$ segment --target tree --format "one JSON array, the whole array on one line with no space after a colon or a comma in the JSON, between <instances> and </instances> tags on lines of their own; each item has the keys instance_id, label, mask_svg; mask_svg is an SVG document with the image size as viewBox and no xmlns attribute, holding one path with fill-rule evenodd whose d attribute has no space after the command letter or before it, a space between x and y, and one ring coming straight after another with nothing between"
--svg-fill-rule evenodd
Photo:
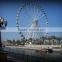
<instances>
[{"instance_id":1,"label":"tree","mask_svg":"<svg viewBox=\"0 0 62 62\"><path fill-rule=\"evenodd\" d=\"M12 41L11 40L7 40L8 43L12 43Z\"/></svg>"},{"instance_id":2,"label":"tree","mask_svg":"<svg viewBox=\"0 0 62 62\"><path fill-rule=\"evenodd\" d=\"M12 43L13 43L14 46L16 43L14 39Z\"/></svg>"},{"instance_id":3,"label":"tree","mask_svg":"<svg viewBox=\"0 0 62 62\"><path fill-rule=\"evenodd\" d=\"M21 43L20 40L17 40L16 43L18 45L22 44Z\"/></svg>"},{"instance_id":4,"label":"tree","mask_svg":"<svg viewBox=\"0 0 62 62\"><path fill-rule=\"evenodd\" d=\"M26 41L27 40L23 39L21 41L21 45L25 45Z\"/></svg>"}]
</instances>

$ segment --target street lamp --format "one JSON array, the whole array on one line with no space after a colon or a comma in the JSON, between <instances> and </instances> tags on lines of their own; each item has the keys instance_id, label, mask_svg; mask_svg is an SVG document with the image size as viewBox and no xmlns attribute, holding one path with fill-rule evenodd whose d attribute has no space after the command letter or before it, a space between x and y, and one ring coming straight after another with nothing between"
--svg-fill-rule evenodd
<instances>
[{"instance_id":1,"label":"street lamp","mask_svg":"<svg viewBox=\"0 0 62 62\"><path fill-rule=\"evenodd\" d=\"M5 29L7 25L7 20L1 17L0 18L0 48L2 48L1 36L1 30Z\"/></svg>"}]
</instances>

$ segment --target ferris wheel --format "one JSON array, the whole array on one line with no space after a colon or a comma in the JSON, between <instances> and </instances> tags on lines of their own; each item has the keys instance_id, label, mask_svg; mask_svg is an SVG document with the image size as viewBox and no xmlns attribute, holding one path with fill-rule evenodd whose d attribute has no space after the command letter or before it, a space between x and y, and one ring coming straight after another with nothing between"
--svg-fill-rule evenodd
<instances>
[{"instance_id":1,"label":"ferris wheel","mask_svg":"<svg viewBox=\"0 0 62 62\"><path fill-rule=\"evenodd\" d=\"M22 24L26 22L27 22L25 25L28 25L32 22L28 23L27 21L28 20L32 20L30 21L35 20L40 20L40 22L42 18L43 20L42 21L44 21L44 24L46 28L44 29L46 29L45 32L45 36L49 35L48 34L48 28L47 30L48 26L48 19L46 11L41 7L39 5L35 5L34 3L34 5L29 3L29 4L22 5L18 10L16 16L16 26L19 32L20 36L24 39L25 39L25 37L21 31L20 27L22 27ZM24 20L25 22L23 22ZM22 21L22 22L21 23L21 21ZM43 22L41 22L41 23L42 23ZM26 27L27 26L25 26L25 27Z\"/></svg>"}]
</instances>

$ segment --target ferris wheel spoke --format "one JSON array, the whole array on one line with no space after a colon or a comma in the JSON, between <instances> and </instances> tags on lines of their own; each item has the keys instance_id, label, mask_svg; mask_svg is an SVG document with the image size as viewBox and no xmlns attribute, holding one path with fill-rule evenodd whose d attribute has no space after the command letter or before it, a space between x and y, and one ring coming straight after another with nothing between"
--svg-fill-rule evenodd
<instances>
[{"instance_id":1,"label":"ferris wheel spoke","mask_svg":"<svg viewBox=\"0 0 62 62\"><path fill-rule=\"evenodd\" d=\"M48 17L47 17L47 14L46 11L43 8L39 7L39 5L37 5L38 7L37 8L35 2L32 4L31 3L28 3L27 2L21 6L23 6L19 8L16 15L16 26L18 28L19 33L21 35L21 37L26 37L23 34L20 28L21 25L20 25L20 22L21 20L20 20L20 17L22 17L22 15L20 16L20 14L23 14L23 11L25 11L26 8L29 7L29 10L30 10L29 12L31 18L33 18L33 19L35 21L35 20L38 20L44 18L44 22L46 27L45 30L46 29L45 34L47 35L48 34L48 30L47 27L48 27ZM30 8L31 7L31 5L34 5L32 8ZM27 12L25 13L27 15ZM32 12L31 14L30 11ZM28 5L30 5L28 6ZM41 14L39 15L39 14ZM30 9L31 9L31 10ZM31 16L32 16L32 17Z\"/></svg>"}]
</instances>

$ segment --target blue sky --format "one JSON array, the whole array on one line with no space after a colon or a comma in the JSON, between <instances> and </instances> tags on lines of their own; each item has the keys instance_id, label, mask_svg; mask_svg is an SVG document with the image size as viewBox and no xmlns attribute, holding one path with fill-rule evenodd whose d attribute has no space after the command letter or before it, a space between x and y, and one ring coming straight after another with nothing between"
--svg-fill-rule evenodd
<instances>
[{"instance_id":1,"label":"blue sky","mask_svg":"<svg viewBox=\"0 0 62 62\"><path fill-rule=\"evenodd\" d=\"M48 16L48 22L49 24L48 25L49 27L62 27L62 4L60 2L58 3L58 2L49 2L47 1L47 2L43 2L42 1L39 3L41 7L42 6L46 11L47 12L47 16ZM8 24L7 27L16 27L16 14L17 14L17 11L19 7L21 7L21 4L25 3L26 2L21 0L21 1L18 0L18 1L15 2L15 1L10 1L10 2L9 1L7 2L7 1L6 2L5 1L3 1L0 3L0 16L2 16L3 18L6 18L8 22ZM33 14L32 14L32 11L30 9L28 11L25 9L25 13L22 13L22 20L23 20L22 22L24 22L21 25L26 25L29 24L30 25L33 22L31 21L33 16L32 16ZM12 33L12 32L11 33L2 33L2 39L20 39L20 35L18 35L18 33ZM44 26L44 25L42 25L44 23L44 21L40 21L40 24L41 26ZM27 13L30 13L30 16L27 15ZM25 19L24 16L26 16L27 15L27 17ZM21 20L21 17L20 17L20 20ZM59 33L59 35L62 33ZM22 2L24 2L22 3ZM29 21L29 20L31 20ZM36 3L36 2L35 2ZM22 11L23 12L23 11ZM27 12L26 12L27 11ZM31 11L31 12L30 11ZM31 17L30 17L31 16ZM41 19L40 19L41 20Z\"/></svg>"}]
</instances>

